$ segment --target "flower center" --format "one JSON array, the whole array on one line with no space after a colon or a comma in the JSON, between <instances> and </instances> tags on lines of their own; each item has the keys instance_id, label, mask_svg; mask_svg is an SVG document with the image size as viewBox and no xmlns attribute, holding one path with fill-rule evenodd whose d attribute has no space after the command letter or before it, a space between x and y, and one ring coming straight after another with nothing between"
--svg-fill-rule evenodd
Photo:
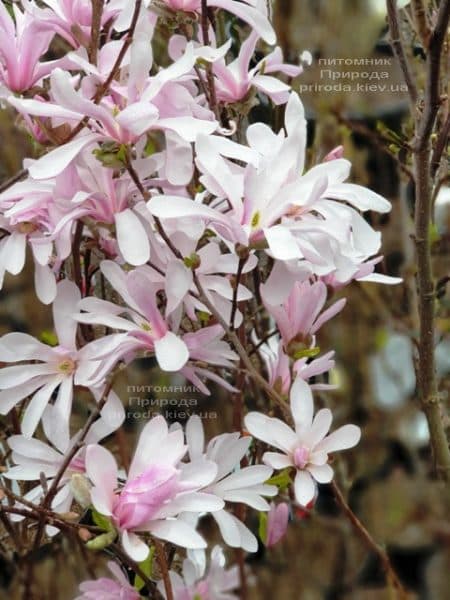
<instances>
[{"instance_id":1,"label":"flower center","mask_svg":"<svg viewBox=\"0 0 450 600\"><path fill-rule=\"evenodd\" d=\"M29 221L24 221L17 226L17 231L22 234L30 234L37 230L37 226L33 223Z\"/></svg>"},{"instance_id":2,"label":"flower center","mask_svg":"<svg viewBox=\"0 0 450 600\"><path fill-rule=\"evenodd\" d=\"M76 363L73 359L69 358L65 358L65 359L61 361L58 365L58 370L62 373L66 375L70 375L75 371L76 367Z\"/></svg>"},{"instance_id":3,"label":"flower center","mask_svg":"<svg viewBox=\"0 0 450 600\"><path fill-rule=\"evenodd\" d=\"M260 223L261 219L261 215L259 211L258 211L254 213L251 220L251 225L252 229L254 229L258 227Z\"/></svg>"},{"instance_id":4,"label":"flower center","mask_svg":"<svg viewBox=\"0 0 450 600\"><path fill-rule=\"evenodd\" d=\"M304 469L309 462L310 449L304 446L296 448L294 452L294 463L296 467L300 469Z\"/></svg>"}]
</instances>

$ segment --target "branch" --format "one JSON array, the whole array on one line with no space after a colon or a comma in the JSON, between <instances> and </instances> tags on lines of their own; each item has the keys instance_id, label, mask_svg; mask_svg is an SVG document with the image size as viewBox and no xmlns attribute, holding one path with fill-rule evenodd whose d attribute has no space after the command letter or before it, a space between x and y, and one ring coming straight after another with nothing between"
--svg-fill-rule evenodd
<instances>
[{"instance_id":1,"label":"branch","mask_svg":"<svg viewBox=\"0 0 450 600\"><path fill-rule=\"evenodd\" d=\"M389 28L391 36L391 43L395 54L399 62L409 94L412 112L414 111L418 98L418 94L416 84L408 62L404 48L399 25L399 16L397 8L396 0L387 0L387 12Z\"/></svg>"},{"instance_id":2,"label":"branch","mask_svg":"<svg viewBox=\"0 0 450 600\"><path fill-rule=\"evenodd\" d=\"M382 564L388 580L397 590L397 597L403 600L407 600L407 594L398 576L392 566L389 557L384 549L375 541L347 503L342 493L336 483L332 481L331 485L335 498L343 513L348 518L356 533L370 550L376 554Z\"/></svg>"},{"instance_id":3,"label":"branch","mask_svg":"<svg viewBox=\"0 0 450 600\"><path fill-rule=\"evenodd\" d=\"M440 78L442 49L447 32L450 18L450 0L441 0L438 11L435 27L431 34L428 49L426 65L426 83L424 103L424 111L419 121L419 126L416 130L416 137L413 146L416 153L424 150L427 145L434 126L437 114L441 103L440 92ZM394 0L388 0L389 3Z\"/></svg>"},{"instance_id":4,"label":"branch","mask_svg":"<svg viewBox=\"0 0 450 600\"><path fill-rule=\"evenodd\" d=\"M214 76L211 63L207 62L205 67L206 71L207 83L209 92L208 95L208 101L211 109L214 113L218 121L220 122L220 118L217 100L217 96L215 86ZM207 0L201 0L201 24L203 43L206 47L210 45L208 26L208 13Z\"/></svg>"}]
</instances>

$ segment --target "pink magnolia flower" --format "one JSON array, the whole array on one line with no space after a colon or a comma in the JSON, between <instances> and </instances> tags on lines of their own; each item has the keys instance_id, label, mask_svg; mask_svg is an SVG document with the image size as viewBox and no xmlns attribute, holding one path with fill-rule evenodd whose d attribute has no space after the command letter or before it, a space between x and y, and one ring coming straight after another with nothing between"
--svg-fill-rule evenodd
<instances>
[{"instance_id":1,"label":"pink magnolia flower","mask_svg":"<svg viewBox=\"0 0 450 600\"><path fill-rule=\"evenodd\" d=\"M296 281L289 295L283 303L279 305L272 304L271 290L268 284L261 286L261 293L265 307L274 319L280 332L286 353L296 359L303 358L302 353L306 352L315 347L315 334L324 324L342 310L346 302L346 299L340 299L322 313L327 297L327 287L322 281L311 282L307 280L301 283Z\"/></svg>"},{"instance_id":2,"label":"pink magnolia flower","mask_svg":"<svg viewBox=\"0 0 450 600\"><path fill-rule=\"evenodd\" d=\"M72 162L62 174L65 180L72 187L73 197L66 204L64 214L57 222L52 232L52 237L57 239L60 233L68 227L72 228L76 221L84 218L92 219L96 222L100 235L103 227L108 228L113 225L114 229L113 239L117 241L118 250L125 261L134 266L144 264L150 259L150 244L149 240L150 228L149 219L145 220L147 213L144 203L136 200L136 188L130 177L124 174L119 178L115 177L113 169L99 168L99 163L87 148L79 157L77 161ZM56 187L55 192L60 192Z\"/></svg>"},{"instance_id":3,"label":"pink magnolia flower","mask_svg":"<svg viewBox=\"0 0 450 600\"><path fill-rule=\"evenodd\" d=\"M149 548L139 536L138 532L149 532L154 536L188 548L203 548L207 545L193 527L177 517L184 512L214 511L222 509L223 501L212 495L197 491L214 479L217 469L213 463L201 459L186 465L180 462L186 452L182 430L169 431L163 416L153 418L143 429L124 485L119 485L117 464L112 454L99 445L88 446L86 454L86 467L87 473L94 486L91 492L92 502L97 511L110 518L120 534L122 545L131 558L139 562L148 556Z\"/></svg>"},{"instance_id":4,"label":"pink magnolia flower","mask_svg":"<svg viewBox=\"0 0 450 600\"><path fill-rule=\"evenodd\" d=\"M289 518L289 505L283 501L282 503L276 504L272 503L270 510L267 516L267 530L265 544L268 548L275 546L286 534Z\"/></svg>"},{"instance_id":5,"label":"pink magnolia flower","mask_svg":"<svg viewBox=\"0 0 450 600\"><path fill-rule=\"evenodd\" d=\"M268 374L268 378L270 385L283 395L288 396L292 384L291 363L290 359L283 349L283 341L274 336L259 348L259 352L265 364ZM321 390L334 389L336 386L325 383L311 383L309 379L328 372L334 367L335 363L333 359L334 355L334 350L323 355L313 359L309 357L301 358L295 361L292 367L294 378L298 375L300 377L310 385L311 389Z\"/></svg>"},{"instance_id":6,"label":"pink magnolia flower","mask_svg":"<svg viewBox=\"0 0 450 600\"><path fill-rule=\"evenodd\" d=\"M258 412L250 412L245 418L245 426L254 437L278 449L282 453L266 452L263 457L264 463L275 469L296 468L296 473L294 486L296 499L300 505L305 506L315 498L317 483L329 483L333 477L333 470L328 463L329 453L354 447L359 441L361 433L360 428L354 425L346 425L327 435L332 421L332 412L328 409L320 409L313 419L313 398L310 388L301 378L297 378L292 387L290 397L291 412L295 425L295 431L280 419L268 417Z\"/></svg>"},{"instance_id":7,"label":"pink magnolia flower","mask_svg":"<svg viewBox=\"0 0 450 600\"><path fill-rule=\"evenodd\" d=\"M109 561L107 564L109 570L115 578L102 577L96 580L88 580L81 583L79 587L81 594L77 596L74 600L139 600L140 596L136 589L130 584L126 576L115 562Z\"/></svg>"},{"instance_id":8,"label":"pink magnolia flower","mask_svg":"<svg viewBox=\"0 0 450 600\"><path fill-rule=\"evenodd\" d=\"M260 35L254 30L241 46L238 57L232 62L227 65L224 58L218 60L213 63L213 71L216 77L217 98L221 101L227 103L237 102L244 99L252 87L254 87L272 99L275 104L283 104L288 101L291 87L275 77L270 77L270 73L280 72L292 77L297 77L302 71L302 67L287 64L283 63L283 55L279 47L259 61L254 67L250 69L250 63Z\"/></svg>"},{"instance_id":9,"label":"pink magnolia flower","mask_svg":"<svg viewBox=\"0 0 450 600\"><path fill-rule=\"evenodd\" d=\"M251 28L257 32L268 44L274 44L276 40L274 31L267 17L267 11L265 2L250 0L237 1L235 0L208 0L207 5L213 8L219 8L228 11L249 24ZM201 0L162 0L166 5L173 10L178 11L197 12L201 12Z\"/></svg>"},{"instance_id":10,"label":"pink magnolia flower","mask_svg":"<svg viewBox=\"0 0 450 600\"><path fill-rule=\"evenodd\" d=\"M160 368L166 371L180 371L189 359L189 351L185 342L172 331L158 309L155 285L146 275L146 271L137 269L126 273L113 261L102 261L101 271L125 302L126 307L93 297L87 297L80 301L78 306L83 312L75 315L78 322L101 325L127 333L109 335L91 343L87 351L92 358L106 359L102 366L102 370L95 374L95 380L102 377L122 357L135 354L139 350L147 350L154 353Z\"/></svg>"},{"instance_id":11,"label":"pink magnolia flower","mask_svg":"<svg viewBox=\"0 0 450 600\"><path fill-rule=\"evenodd\" d=\"M59 345L52 347L44 344L27 334L21 333L9 333L0 338L0 360L7 363L22 363L0 369L0 412L5 415L17 404L32 394L32 398L25 410L21 425L22 433L27 437L31 437L53 395L57 390L57 396L53 406L55 413L60 418L60 427L68 429L71 410L74 385L86 385L89 376L99 365L84 356L85 349L78 350L76 343L77 323L72 317L80 298L79 290L74 283L64 280L58 284L58 292L52 307L55 327ZM104 382L99 381L97 387Z\"/></svg>"},{"instance_id":12,"label":"pink magnolia flower","mask_svg":"<svg viewBox=\"0 0 450 600\"><path fill-rule=\"evenodd\" d=\"M277 494L277 487L265 483L272 475L272 469L263 465L251 465L240 469L240 463L248 451L251 441L251 437L241 437L239 433L225 433L212 438L205 448L204 431L200 417L194 415L190 417L186 427L186 437L191 461L205 459L217 464L217 472L215 477L202 491L220 498L225 502L242 503L260 511L268 511L270 507L264 496L272 497ZM241 547L249 552L257 552L257 540L251 531L235 516L226 510L222 509L212 513L224 540L230 547Z\"/></svg>"},{"instance_id":13,"label":"pink magnolia flower","mask_svg":"<svg viewBox=\"0 0 450 600\"><path fill-rule=\"evenodd\" d=\"M56 283L55 276L49 264L52 255L53 247L52 241L45 236L40 224L39 214L34 213L29 220L18 220L13 217L8 218L0 214L0 227L6 232L0 240L0 289L2 286L5 273L16 275L22 272L25 266L27 244L31 248L34 265L34 281L36 293L41 302L48 304L54 300L56 295Z\"/></svg>"},{"instance_id":14,"label":"pink magnolia flower","mask_svg":"<svg viewBox=\"0 0 450 600\"><path fill-rule=\"evenodd\" d=\"M189 43L183 56L166 69L162 70L151 78L143 75L152 65L146 64L139 72L146 82L137 95L135 88L125 89L123 95L104 96L99 103L86 96L83 88L76 90L70 73L61 69L54 69L50 78L50 91L52 102L10 96L7 101L22 114L51 118L57 124L66 123L75 126L86 116L89 120L90 132L81 134L71 141L46 154L29 167L30 174L37 179L44 179L56 176L86 147L95 142L113 141L119 144L134 144L146 133L151 130L162 131L166 134L167 150L172 161L177 153L191 156L191 144L200 133L211 134L218 125L210 111L200 119L193 114L193 102L184 102L179 105L175 115L166 113L166 108L163 102L158 101L158 97L166 85L186 77L192 70L199 54L195 52L192 43ZM178 184L177 172L173 169L170 173L175 174L173 183ZM185 179L183 170L183 184L189 183Z\"/></svg>"},{"instance_id":15,"label":"pink magnolia flower","mask_svg":"<svg viewBox=\"0 0 450 600\"><path fill-rule=\"evenodd\" d=\"M76 1L70 0L43 0L42 4L38 5L30 3L29 9L34 21L40 23L42 28L48 31L58 34L71 45L77 49L82 44L88 46L91 35L92 11L92 2L89 0L80 0ZM105 2L103 8L101 19L101 26L103 26L120 12L116 2Z\"/></svg>"},{"instance_id":16,"label":"pink magnolia flower","mask_svg":"<svg viewBox=\"0 0 450 600\"><path fill-rule=\"evenodd\" d=\"M232 592L239 588L240 582L238 567L234 566L229 569L225 568L226 560L222 549L215 545L211 551L209 565L207 565L205 552L201 550L188 550L187 557L183 562L181 575L172 569L169 573L175 600L238 600L238 596ZM166 597L164 586L161 581L157 587L165 599Z\"/></svg>"},{"instance_id":17,"label":"pink magnolia flower","mask_svg":"<svg viewBox=\"0 0 450 600\"><path fill-rule=\"evenodd\" d=\"M51 30L45 29L39 21L34 18L27 12L21 12L18 3L12 3L13 19L9 14L4 4L0 3L0 82L13 92L21 92L27 90L52 71L58 63L58 61L43 63L39 62L41 56L46 53L54 34Z\"/></svg>"}]
</instances>

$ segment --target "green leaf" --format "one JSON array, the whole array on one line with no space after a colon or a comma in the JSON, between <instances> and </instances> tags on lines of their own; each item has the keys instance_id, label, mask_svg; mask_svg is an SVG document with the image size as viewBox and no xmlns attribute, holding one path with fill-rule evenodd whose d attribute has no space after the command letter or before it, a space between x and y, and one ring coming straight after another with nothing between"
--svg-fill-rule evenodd
<instances>
[{"instance_id":1,"label":"green leaf","mask_svg":"<svg viewBox=\"0 0 450 600\"><path fill-rule=\"evenodd\" d=\"M276 475L267 480L266 483L270 485L274 485L278 487L281 491L289 487L292 483L290 473L290 469L288 468L282 471Z\"/></svg>"},{"instance_id":2,"label":"green leaf","mask_svg":"<svg viewBox=\"0 0 450 600\"><path fill-rule=\"evenodd\" d=\"M292 357L294 360L298 360L304 358L311 358L317 356L320 352L320 347L315 347L311 348L307 348L301 349L294 351Z\"/></svg>"},{"instance_id":3,"label":"green leaf","mask_svg":"<svg viewBox=\"0 0 450 600\"><path fill-rule=\"evenodd\" d=\"M102 534L90 540L86 544L87 548L94 551L98 551L102 550L112 544L115 540L117 536L117 532L113 529L112 531Z\"/></svg>"},{"instance_id":4,"label":"green leaf","mask_svg":"<svg viewBox=\"0 0 450 600\"><path fill-rule=\"evenodd\" d=\"M267 538L267 534L268 518L267 513L263 512L259 512L259 522L258 533L259 537L264 544L266 544Z\"/></svg>"},{"instance_id":5,"label":"green leaf","mask_svg":"<svg viewBox=\"0 0 450 600\"><path fill-rule=\"evenodd\" d=\"M92 509L91 513L92 517L92 519L96 525L106 532L110 532L114 530L112 523L108 517L101 514L96 510Z\"/></svg>"},{"instance_id":6,"label":"green leaf","mask_svg":"<svg viewBox=\"0 0 450 600\"><path fill-rule=\"evenodd\" d=\"M144 574L150 578L152 577L154 556L155 554L155 548L153 545L150 549L148 556L145 560L139 563L139 565ZM136 574L134 581L134 586L139 592L145 585L145 583L140 576Z\"/></svg>"},{"instance_id":7,"label":"green leaf","mask_svg":"<svg viewBox=\"0 0 450 600\"><path fill-rule=\"evenodd\" d=\"M430 222L428 231L429 239L430 243L433 244L439 241L441 237L438 230L436 223L431 223Z\"/></svg>"}]
</instances>

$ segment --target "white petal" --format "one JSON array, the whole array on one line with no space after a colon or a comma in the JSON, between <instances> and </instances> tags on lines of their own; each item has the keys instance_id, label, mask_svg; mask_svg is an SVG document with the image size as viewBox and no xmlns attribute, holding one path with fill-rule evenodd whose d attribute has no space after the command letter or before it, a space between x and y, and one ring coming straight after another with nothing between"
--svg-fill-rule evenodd
<instances>
[{"instance_id":1,"label":"white petal","mask_svg":"<svg viewBox=\"0 0 450 600\"><path fill-rule=\"evenodd\" d=\"M312 393L309 385L301 378L297 377L292 386L290 393L290 399L291 411L297 428L309 428L312 424L314 408Z\"/></svg>"},{"instance_id":2,"label":"white petal","mask_svg":"<svg viewBox=\"0 0 450 600\"><path fill-rule=\"evenodd\" d=\"M149 553L149 548L135 533L124 530L121 537L122 545L124 549L128 556L138 563L144 561L147 557Z\"/></svg>"},{"instance_id":3,"label":"white petal","mask_svg":"<svg viewBox=\"0 0 450 600\"><path fill-rule=\"evenodd\" d=\"M314 448L314 451L323 451L328 453L351 448L358 444L361 436L361 431L359 427L355 425L349 424L339 428L328 436Z\"/></svg>"},{"instance_id":4,"label":"white petal","mask_svg":"<svg viewBox=\"0 0 450 600\"><path fill-rule=\"evenodd\" d=\"M279 453L273 452L266 452L263 456L263 462L274 469L278 469L276 470L287 468L293 466L293 462L287 455Z\"/></svg>"},{"instance_id":5,"label":"white petal","mask_svg":"<svg viewBox=\"0 0 450 600\"><path fill-rule=\"evenodd\" d=\"M169 331L161 339L154 341L155 355L161 369L165 371L171 372L180 370L186 363L189 358L189 351L184 341L173 333Z\"/></svg>"},{"instance_id":6,"label":"white petal","mask_svg":"<svg viewBox=\"0 0 450 600\"><path fill-rule=\"evenodd\" d=\"M57 286L57 295L53 304L53 318L58 340L60 345L67 349L75 349L76 345L76 336L77 322L73 319L72 315L77 312L77 305L81 298L81 294L77 286L72 282L66 279L60 282Z\"/></svg>"},{"instance_id":7,"label":"white petal","mask_svg":"<svg viewBox=\"0 0 450 600\"><path fill-rule=\"evenodd\" d=\"M174 519L176 520L168 520L152 522L149 528L150 532L161 539L166 540L178 546L186 548L199 549L208 547L205 541L193 527L183 521Z\"/></svg>"},{"instance_id":8,"label":"white petal","mask_svg":"<svg viewBox=\"0 0 450 600\"><path fill-rule=\"evenodd\" d=\"M323 465L308 465L308 470L317 482L322 484L329 483L333 478L334 472L330 465L325 464Z\"/></svg>"},{"instance_id":9,"label":"white petal","mask_svg":"<svg viewBox=\"0 0 450 600\"><path fill-rule=\"evenodd\" d=\"M311 476L308 471L300 470L302 471L297 471L294 484L295 488L295 495L296 499L301 506L306 506L314 499L316 491L316 486Z\"/></svg>"},{"instance_id":10,"label":"white petal","mask_svg":"<svg viewBox=\"0 0 450 600\"><path fill-rule=\"evenodd\" d=\"M170 315L179 306L188 292L192 284L193 278L192 271L185 266L182 261L174 260L169 262L166 271L165 287L167 299L166 315Z\"/></svg>"},{"instance_id":11,"label":"white petal","mask_svg":"<svg viewBox=\"0 0 450 600\"><path fill-rule=\"evenodd\" d=\"M131 265L136 266L145 264L150 259L150 244L147 234L143 225L134 212L129 208L115 215L116 232L119 248L125 260Z\"/></svg>"},{"instance_id":12,"label":"white petal","mask_svg":"<svg viewBox=\"0 0 450 600\"><path fill-rule=\"evenodd\" d=\"M33 163L29 168L29 173L33 179L48 179L54 177L62 172L72 161L80 153L82 149L99 138L98 134L87 134L74 139L70 142L61 146L45 155Z\"/></svg>"},{"instance_id":13,"label":"white petal","mask_svg":"<svg viewBox=\"0 0 450 600\"><path fill-rule=\"evenodd\" d=\"M118 472L116 460L110 452L101 446L97 445L89 445L86 450L86 473L94 485L106 492L112 492L117 484L117 476Z\"/></svg>"},{"instance_id":14,"label":"white petal","mask_svg":"<svg viewBox=\"0 0 450 600\"><path fill-rule=\"evenodd\" d=\"M60 378L55 378L48 383L35 393L32 399L27 407L22 421L21 428L22 433L27 437L31 437L33 434L51 397L54 390L60 384L61 380Z\"/></svg>"},{"instance_id":15,"label":"white petal","mask_svg":"<svg viewBox=\"0 0 450 600\"><path fill-rule=\"evenodd\" d=\"M279 419L268 417L260 413L252 412L246 416L244 420L246 428L253 436L282 451L289 452L294 449L298 441L297 435L288 425Z\"/></svg>"}]
</instances>

